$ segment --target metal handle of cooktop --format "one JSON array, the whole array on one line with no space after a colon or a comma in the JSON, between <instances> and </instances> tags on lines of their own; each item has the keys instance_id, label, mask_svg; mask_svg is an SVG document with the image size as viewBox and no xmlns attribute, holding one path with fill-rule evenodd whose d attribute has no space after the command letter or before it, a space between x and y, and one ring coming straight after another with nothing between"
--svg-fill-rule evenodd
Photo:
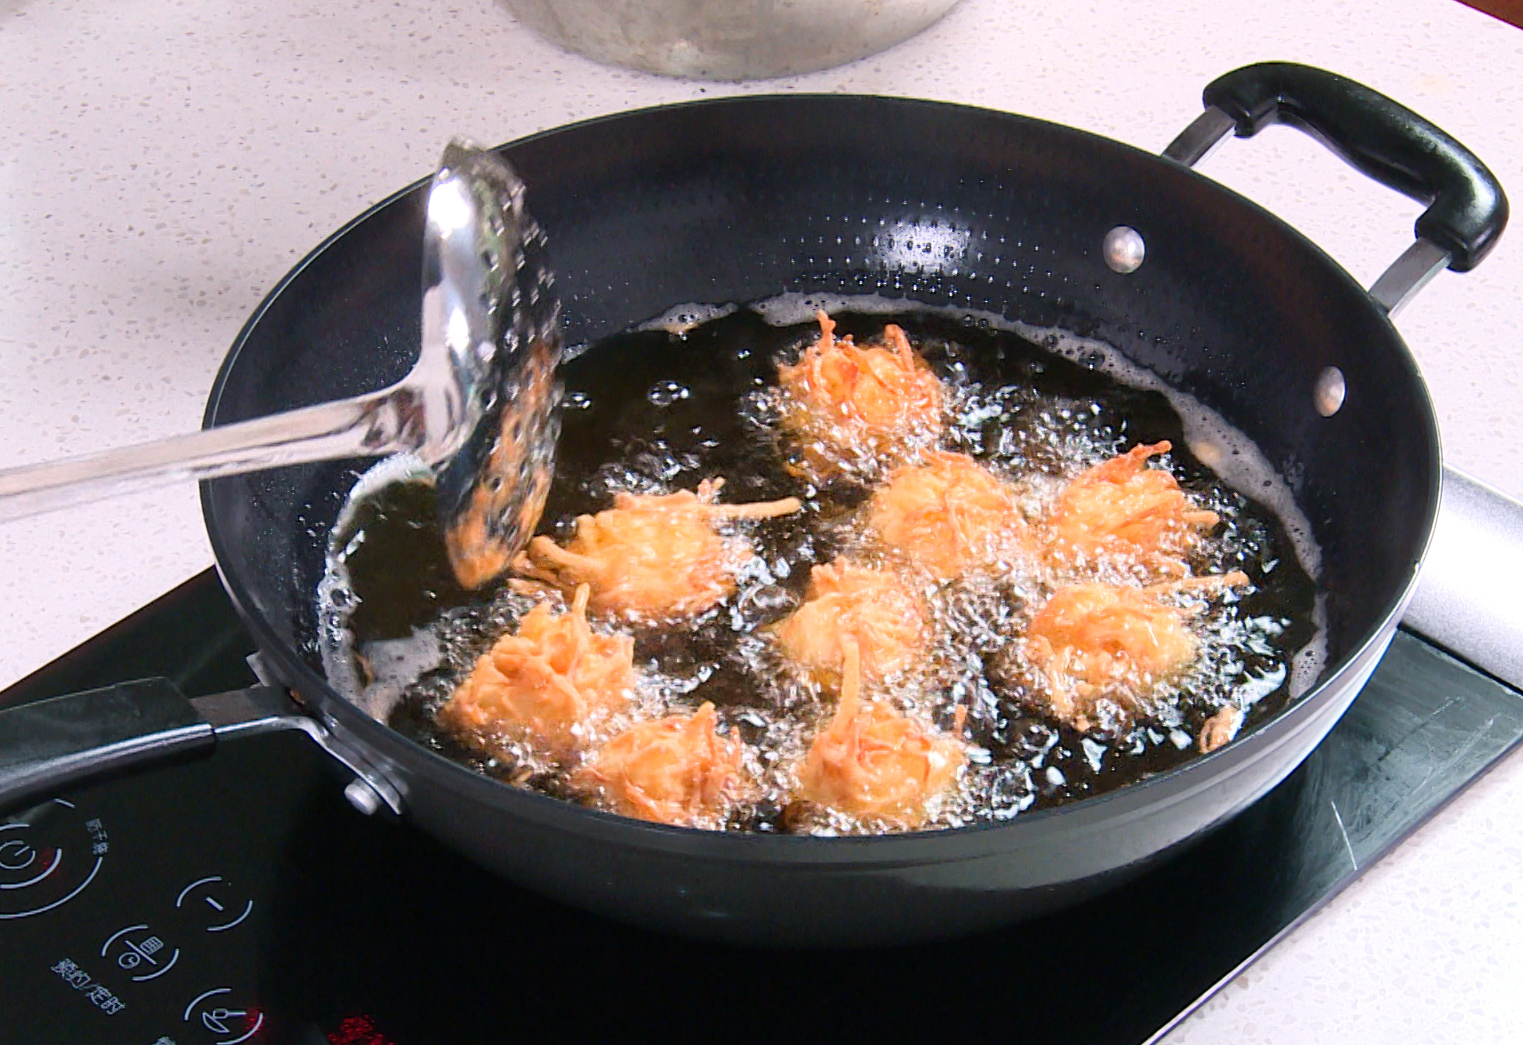
<instances>
[{"instance_id":1,"label":"metal handle of cooktop","mask_svg":"<svg viewBox=\"0 0 1523 1045\"><path fill-rule=\"evenodd\" d=\"M1495 677L1523 689L1523 612L1517 600L1523 589L1523 504L1458 471L1445 468L1441 507L1435 532L1423 562L1418 588L1401 623Z\"/></svg>"}]
</instances>

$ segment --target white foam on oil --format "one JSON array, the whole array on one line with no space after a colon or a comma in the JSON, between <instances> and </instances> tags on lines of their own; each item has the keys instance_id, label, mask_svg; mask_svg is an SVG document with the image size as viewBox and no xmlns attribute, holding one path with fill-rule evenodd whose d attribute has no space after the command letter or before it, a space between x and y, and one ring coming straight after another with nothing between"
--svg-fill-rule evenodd
<instances>
[{"instance_id":1,"label":"white foam on oil","mask_svg":"<svg viewBox=\"0 0 1523 1045\"><path fill-rule=\"evenodd\" d=\"M843 311L871 314L890 314L910 312L926 312L951 315L973 315L968 310L926 305L904 299L891 298L878 294L852 296L790 292L749 306L770 324L776 326L787 326L812 321L820 310L828 314Z\"/></svg>"},{"instance_id":2,"label":"white foam on oil","mask_svg":"<svg viewBox=\"0 0 1523 1045\"><path fill-rule=\"evenodd\" d=\"M1313 607L1314 637L1292 657L1290 672L1289 692L1292 700L1298 699L1317 684L1327 660L1327 620L1325 599L1319 592Z\"/></svg>"},{"instance_id":3,"label":"white foam on oil","mask_svg":"<svg viewBox=\"0 0 1523 1045\"><path fill-rule=\"evenodd\" d=\"M435 478L433 470L420 459L410 453L401 453L381 460L362 474L351 489L341 509L332 531L336 535L346 534L351 527L354 513L358 506L393 484L410 482L433 485ZM344 540L341 535L335 540Z\"/></svg>"},{"instance_id":4,"label":"white foam on oil","mask_svg":"<svg viewBox=\"0 0 1523 1045\"><path fill-rule=\"evenodd\" d=\"M682 338L695 328L712 320L718 320L739 310L739 306L732 304L715 305L711 304L690 303L675 306L658 316L631 329L639 332L660 331ZM583 355L592 345L591 341L563 347L561 363L568 363Z\"/></svg>"},{"instance_id":5,"label":"white foam on oil","mask_svg":"<svg viewBox=\"0 0 1523 1045\"><path fill-rule=\"evenodd\" d=\"M359 673L357 652L347 621L356 600L345 560L351 542L364 538L354 532L354 518L359 506L386 488L398 483L435 483L433 469L411 454L399 454L382 460L361 475L347 497L332 528L324 572L316 590L320 636L318 646L326 678L338 692L376 720L384 723L403 695L408 678L414 678L440 659L436 640L418 633L387 651L367 651L385 664L372 663L372 669L383 668L369 686Z\"/></svg>"},{"instance_id":6,"label":"white foam on oil","mask_svg":"<svg viewBox=\"0 0 1523 1045\"><path fill-rule=\"evenodd\" d=\"M634 328L639 331L660 330L676 336L683 336L699 325L722 318L737 311L739 306L732 304L720 305L686 304L674 307L657 317Z\"/></svg>"},{"instance_id":7,"label":"white foam on oil","mask_svg":"<svg viewBox=\"0 0 1523 1045\"><path fill-rule=\"evenodd\" d=\"M370 683L359 691L354 702L373 718L384 723L411 686L426 672L442 663L443 652L438 636L433 630L414 628L407 637L392 640L372 641L364 647L364 656L372 677Z\"/></svg>"}]
</instances>

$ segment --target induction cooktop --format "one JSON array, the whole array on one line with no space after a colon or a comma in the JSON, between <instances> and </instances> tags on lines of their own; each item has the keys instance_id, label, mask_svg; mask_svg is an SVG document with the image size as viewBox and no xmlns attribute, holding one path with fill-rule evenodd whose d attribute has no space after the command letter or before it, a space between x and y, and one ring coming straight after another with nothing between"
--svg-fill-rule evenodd
<instances>
[{"instance_id":1,"label":"induction cooktop","mask_svg":"<svg viewBox=\"0 0 1523 1045\"><path fill-rule=\"evenodd\" d=\"M207 760L173 765L60 794L0 820L0 1045L237 1045L242 1042L347 1045L604 1040L956 1040L1137 1044L1155 1039L1364 870L1523 739L1523 695L1403 630L1349 713L1297 773L1232 822L1114 891L1057 915L949 943L877 950L796 952L710 945L638 930L556 904L500 881L399 820L361 814L342 796L346 781L314 745L295 732L225 740ZM209 570L1 694L6 705L135 678L162 674L193 696L255 683L246 659L255 648Z\"/></svg>"}]
</instances>

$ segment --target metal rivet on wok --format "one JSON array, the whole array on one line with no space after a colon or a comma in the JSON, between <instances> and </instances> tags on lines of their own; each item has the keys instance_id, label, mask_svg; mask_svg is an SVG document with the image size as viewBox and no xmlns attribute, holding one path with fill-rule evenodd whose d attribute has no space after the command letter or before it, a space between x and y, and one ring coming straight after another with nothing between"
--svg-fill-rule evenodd
<instances>
[{"instance_id":1,"label":"metal rivet on wok","mask_svg":"<svg viewBox=\"0 0 1523 1045\"><path fill-rule=\"evenodd\" d=\"M1105 263L1115 272L1125 274L1134 272L1142 265L1145 255L1145 244L1143 238L1136 230L1126 226L1118 226L1113 228L1105 235L1102 246Z\"/></svg>"},{"instance_id":2,"label":"metal rivet on wok","mask_svg":"<svg viewBox=\"0 0 1523 1045\"><path fill-rule=\"evenodd\" d=\"M378 811L382 804L381 796L365 782L357 778L349 783L344 790L343 794L353 807L365 815L372 815Z\"/></svg>"},{"instance_id":3,"label":"metal rivet on wok","mask_svg":"<svg viewBox=\"0 0 1523 1045\"><path fill-rule=\"evenodd\" d=\"M1346 391L1345 377L1339 368L1330 366L1323 370L1317 380L1314 393L1314 404L1319 414L1325 417L1331 417L1339 411L1345 401Z\"/></svg>"}]
</instances>

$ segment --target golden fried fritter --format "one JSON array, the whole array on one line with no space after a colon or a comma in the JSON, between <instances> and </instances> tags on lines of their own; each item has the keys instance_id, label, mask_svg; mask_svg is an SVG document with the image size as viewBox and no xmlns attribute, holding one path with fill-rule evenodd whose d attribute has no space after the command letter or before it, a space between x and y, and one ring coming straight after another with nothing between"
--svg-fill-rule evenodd
<instances>
[{"instance_id":1,"label":"golden fried fritter","mask_svg":"<svg viewBox=\"0 0 1523 1045\"><path fill-rule=\"evenodd\" d=\"M596 634L589 628L585 613L590 592L587 584L579 587L569 612L556 616L545 602L535 606L521 619L516 633L501 636L438 712L438 721L470 745L486 750L505 739L525 739L559 757L574 751L581 742L582 727L593 715L623 706L634 683L633 641L629 636Z\"/></svg>"},{"instance_id":2,"label":"golden fried fritter","mask_svg":"<svg viewBox=\"0 0 1523 1045\"><path fill-rule=\"evenodd\" d=\"M867 524L887 548L929 569L939 580L951 579L973 566L991 563L1010 555L1028 555L1032 539L1009 486L967 455L945 452L927 453L922 464L901 466L890 474L888 484L875 492L868 506Z\"/></svg>"},{"instance_id":3,"label":"golden fried fritter","mask_svg":"<svg viewBox=\"0 0 1523 1045\"><path fill-rule=\"evenodd\" d=\"M1082 732L1102 726L1101 702L1110 704L1115 723L1124 724L1146 713L1158 687L1183 673L1196 660L1198 642L1185 623L1190 611L1159 602L1156 596L1165 590L1246 585L1246 575L1235 572L1160 585L1151 590L1099 583L1080 584L1057 591L1037 613L1026 630L1024 649L1026 660L1044 674L1045 712Z\"/></svg>"},{"instance_id":4,"label":"golden fried fritter","mask_svg":"<svg viewBox=\"0 0 1523 1045\"><path fill-rule=\"evenodd\" d=\"M964 746L956 739L926 729L887 703L861 700L861 658L854 641L846 640L844 645L844 663L840 702L830 723L814 740L799 770L799 797L846 814L902 828L919 827L928 817L927 803L953 786L965 758Z\"/></svg>"},{"instance_id":5,"label":"golden fried fritter","mask_svg":"<svg viewBox=\"0 0 1523 1045\"><path fill-rule=\"evenodd\" d=\"M1047 521L1056 555L1070 561L1112 557L1139 564L1151 571L1175 576L1187 573L1186 555L1197 539L1220 522L1217 513L1196 508L1167 469L1147 467L1147 461L1172 449L1168 440L1150 445L1137 445L1127 452L1086 470L1067 485Z\"/></svg>"},{"instance_id":6,"label":"golden fried fritter","mask_svg":"<svg viewBox=\"0 0 1523 1045\"><path fill-rule=\"evenodd\" d=\"M906 582L891 571L865 567L840 558L828 565L813 567L806 602L772 627L772 634L783 654L795 663L828 681L838 681L844 661L844 644L854 642L860 650L862 677L875 681L911 668L925 649L923 604Z\"/></svg>"},{"instance_id":7,"label":"golden fried fritter","mask_svg":"<svg viewBox=\"0 0 1523 1045\"><path fill-rule=\"evenodd\" d=\"M635 725L611 739L571 776L571 786L592 796L600 805L623 815L676 826L720 828L744 786L742 742L735 736L721 737L716 730L717 716L714 706L706 702L693 715L675 715Z\"/></svg>"},{"instance_id":8,"label":"golden fried fritter","mask_svg":"<svg viewBox=\"0 0 1523 1045\"><path fill-rule=\"evenodd\" d=\"M894 324L885 327L882 347L857 347L850 337L834 338L835 323L822 311L816 313L822 333L794 365L779 365L779 382L784 395L783 423L799 444L805 472L818 479L844 473L872 476L885 466L900 462L912 450L932 444L944 430L941 383L912 348L903 330Z\"/></svg>"},{"instance_id":9,"label":"golden fried fritter","mask_svg":"<svg viewBox=\"0 0 1523 1045\"><path fill-rule=\"evenodd\" d=\"M545 536L535 537L514 565L517 572L564 589L587 583L591 588L591 608L596 612L654 621L672 621L699 614L721 601L736 589L734 570L752 556L751 544L741 538L720 536L715 525L726 519L771 517L795 512L802 506L797 498L745 505L715 504L723 479L701 482L696 492L682 491L666 495L616 494L614 508L577 518L575 535L564 549Z\"/></svg>"}]
</instances>

